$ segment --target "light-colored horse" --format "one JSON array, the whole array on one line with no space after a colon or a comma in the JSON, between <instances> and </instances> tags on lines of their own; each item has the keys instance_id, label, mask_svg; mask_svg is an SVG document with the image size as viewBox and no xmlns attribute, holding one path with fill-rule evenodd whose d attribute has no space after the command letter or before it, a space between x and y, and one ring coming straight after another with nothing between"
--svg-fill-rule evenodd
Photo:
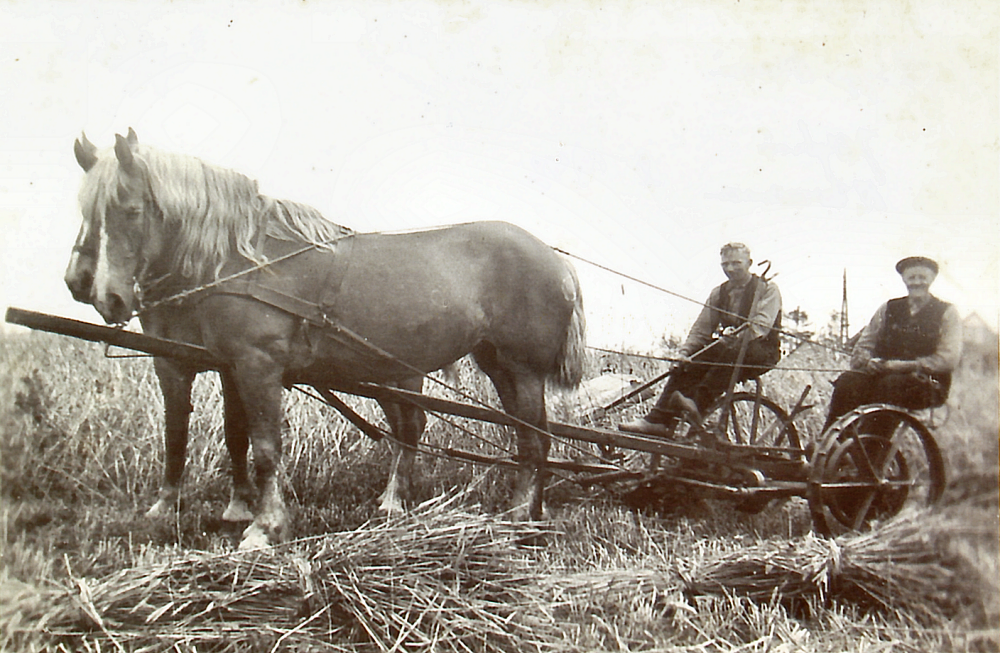
<instances>
[{"instance_id":1,"label":"light-colored horse","mask_svg":"<svg viewBox=\"0 0 1000 653\"><path fill-rule=\"evenodd\" d=\"M544 397L547 380L571 388L581 381L584 323L580 288L573 268L547 246L520 228L501 222L480 222L399 235L355 234L324 219L313 208L260 195L254 181L238 173L140 144L131 129L127 137L118 136L113 150L100 152L84 138L75 142L76 158L86 174L80 195L83 223L65 278L75 299L92 304L108 323L125 323L137 314L146 333L207 347L224 364L221 374L225 403L225 433L233 470L233 494L224 519L252 521L244 533L244 547L279 541L287 537L288 517L281 486L281 389L297 382L325 389L377 381L420 392L424 373L439 369L470 353L495 386L505 410L522 422L516 429L520 462L512 502L516 518L540 519L549 445ZM154 362L165 402L165 475L159 499L149 512L155 515L176 504L185 460L192 381L201 368L178 360L159 358ZM426 422L423 412L411 404L385 402L381 404L396 438L401 442L381 506L400 510L409 490L414 450ZM252 443L259 504L252 512L254 492L248 477L247 452Z\"/></svg>"}]
</instances>

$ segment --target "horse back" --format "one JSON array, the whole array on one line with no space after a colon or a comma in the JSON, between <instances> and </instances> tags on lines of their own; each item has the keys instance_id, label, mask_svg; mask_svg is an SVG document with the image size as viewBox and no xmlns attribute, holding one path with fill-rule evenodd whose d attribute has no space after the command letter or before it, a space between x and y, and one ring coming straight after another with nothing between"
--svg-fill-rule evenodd
<instances>
[{"instance_id":1,"label":"horse back","mask_svg":"<svg viewBox=\"0 0 1000 653\"><path fill-rule=\"evenodd\" d=\"M322 298L331 315L347 327L434 369L440 366L424 353L434 350L459 359L483 340L541 373L554 375L579 301L579 287L572 269L549 247L521 228L502 222L475 222L427 231L389 235L373 234L356 236L342 281Z\"/></svg>"}]
</instances>

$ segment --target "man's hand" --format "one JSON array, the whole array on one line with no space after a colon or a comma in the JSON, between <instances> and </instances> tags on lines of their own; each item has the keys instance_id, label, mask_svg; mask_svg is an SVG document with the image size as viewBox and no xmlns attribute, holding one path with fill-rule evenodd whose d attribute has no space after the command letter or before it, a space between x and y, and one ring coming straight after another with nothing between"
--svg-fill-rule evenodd
<instances>
[{"instance_id":1,"label":"man's hand","mask_svg":"<svg viewBox=\"0 0 1000 653\"><path fill-rule=\"evenodd\" d=\"M720 340L721 340L720 346L725 350L730 352L738 350L741 343L739 335L723 335Z\"/></svg>"},{"instance_id":2,"label":"man's hand","mask_svg":"<svg viewBox=\"0 0 1000 653\"><path fill-rule=\"evenodd\" d=\"M866 371L874 373L883 373L888 371L885 364L884 360L880 358L876 358L872 357L874 358L869 359L865 367Z\"/></svg>"},{"instance_id":3,"label":"man's hand","mask_svg":"<svg viewBox=\"0 0 1000 653\"><path fill-rule=\"evenodd\" d=\"M907 360L891 359L871 358L866 365L866 370L875 373L905 373L919 370L919 364L915 361Z\"/></svg>"},{"instance_id":4,"label":"man's hand","mask_svg":"<svg viewBox=\"0 0 1000 653\"><path fill-rule=\"evenodd\" d=\"M891 372L900 373L905 373L918 371L920 368L919 364L915 361L911 360L904 360L893 359L885 361L886 369Z\"/></svg>"},{"instance_id":5,"label":"man's hand","mask_svg":"<svg viewBox=\"0 0 1000 653\"><path fill-rule=\"evenodd\" d=\"M730 326L723 329L720 337L718 346L723 350L727 352L734 353L739 350L741 343L741 336L743 329L742 327L734 327Z\"/></svg>"}]
</instances>

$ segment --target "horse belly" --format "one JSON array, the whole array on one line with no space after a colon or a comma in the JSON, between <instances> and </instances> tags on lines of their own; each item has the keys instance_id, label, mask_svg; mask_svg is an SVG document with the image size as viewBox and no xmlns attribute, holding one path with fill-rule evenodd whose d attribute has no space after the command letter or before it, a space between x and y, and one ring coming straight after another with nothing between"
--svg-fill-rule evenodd
<instances>
[{"instance_id":1,"label":"horse belly","mask_svg":"<svg viewBox=\"0 0 1000 653\"><path fill-rule=\"evenodd\" d=\"M484 323L482 312L437 304L427 301L415 301L413 297L383 296L376 306L356 307L356 311L340 311L337 320L339 327L325 330L317 351L319 365L340 378L379 381L396 380L439 369L466 355L480 341Z\"/></svg>"},{"instance_id":2,"label":"horse belly","mask_svg":"<svg viewBox=\"0 0 1000 653\"><path fill-rule=\"evenodd\" d=\"M337 293L324 302L337 324L344 327L345 332L325 339L322 356L339 368L352 367L354 375L360 372L376 377L413 375L414 370L426 372L438 369L464 356L480 341L488 325L480 300L479 275L474 266L467 263L446 243L436 243L437 247L421 247L409 238L381 238L369 248L364 240L355 244L350 266ZM380 350L405 363L402 370L399 363L379 354ZM350 334L357 335L372 346L360 345Z\"/></svg>"}]
</instances>

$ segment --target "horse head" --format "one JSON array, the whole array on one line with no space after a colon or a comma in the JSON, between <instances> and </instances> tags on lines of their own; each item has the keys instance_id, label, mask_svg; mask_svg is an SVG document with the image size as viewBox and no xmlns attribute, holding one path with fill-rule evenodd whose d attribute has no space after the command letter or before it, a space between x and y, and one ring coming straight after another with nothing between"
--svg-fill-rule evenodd
<instances>
[{"instance_id":1,"label":"horse head","mask_svg":"<svg viewBox=\"0 0 1000 653\"><path fill-rule=\"evenodd\" d=\"M74 149L77 161L87 174L81 193L82 223L64 279L75 300L93 305L108 323L127 322L138 308L140 296L139 285L147 271L150 261L155 259L162 241L162 225L150 187L144 163L137 154L138 140L134 131L130 129L127 138L117 134L113 157L99 154L95 146L84 137L75 142Z\"/></svg>"},{"instance_id":2,"label":"horse head","mask_svg":"<svg viewBox=\"0 0 1000 653\"><path fill-rule=\"evenodd\" d=\"M97 245L96 232L91 226L91 221L84 219L73 247L71 257L64 276L64 280L75 300L82 303L91 303L91 295L96 262ZM91 170L98 161L97 149L83 133L82 139L77 139L74 143L74 152L79 165L87 172Z\"/></svg>"}]
</instances>

